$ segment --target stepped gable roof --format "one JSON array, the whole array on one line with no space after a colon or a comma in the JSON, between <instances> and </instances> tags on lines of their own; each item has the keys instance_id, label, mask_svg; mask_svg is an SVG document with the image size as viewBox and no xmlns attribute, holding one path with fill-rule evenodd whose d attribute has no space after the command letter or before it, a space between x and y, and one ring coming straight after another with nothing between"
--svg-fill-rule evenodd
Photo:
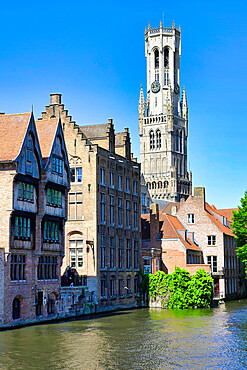
<instances>
[{"instance_id":1,"label":"stepped gable roof","mask_svg":"<svg viewBox=\"0 0 247 370\"><path fill-rule=\"evenodd\" d=\"M201 253L201 250L197 244L192 242L187 236L186 241L177 230L186 230L185 228L176 216L172 216L164 213L163 214L159 214L163 222L161 225L160 233L160 237L164 239L180 239L180 240L185 247L186 249L191 250L200 251Z\"/></svg>"},{"instance_id":2,"label":"stepped gable roof","mask_svg":"<svg viewBox=\"0 0 247 370\"><path fill-rule=\"evenodd\" d=\"M115 146L122 146L124 145L124 141L125 135L127 133L122 132L120 133L116 133L115 136Z\"/></svg>"},{"instance_id":3,"label":"stepped gable roof","mask_svg":"<svg viewBox=\"0 0 247 370\"><path fill-rule=\"evenodd\" d=\"M232 218L232 211L238 211L238 208L234 208L230 209L220 209L216 211L216 212L225 217L231 222Z\"/></svg>"},{"instance_id":4,"label":"stepped gable roof","mask_svg":"<svg viewBox=\"0 0 247 370\"><path fill-rule=\"evenodd\" d=\"M20 152L25 136L30 119L32 113L28 113L12 114L1 114L0 117L0 161L11 161L15 160Z\"/></svg>"},{"instance_id":5,"label":"stepped gable roof","mask_svg":"<svg viewBox=\"0 0 247 370\"><path fill-rule=\"evenodd\" d=\"M80 126L81 131L85 134L86 137L90 139L97 138L106 138L107 136L108 126L109 128L108 123L106 124L98 124L94 125Z\"/></svg>"},{"instance_id":6,"label":"stepped gable roof","mask_svg":"<svg viewBox=\"0 0 247 370\"><path fill-rule=\"evenodd\" d=\"M58 124L58 118L52 118L45 120L46 119L39 120L35 122L40 146L42 155L42 158L44 158L48 159L50 155L54 139Z\"/></svg>"},{"instance_id":7,"label":"stepped gable roof","mask_svg":"<svg viewBox=\"0 0 247 370\"><path fill-rule=\"evenodd\" d=\"M221 221L214 216L213 212L214 212L220 215L218 216L222 216L224 215L220 214L218 210L214 207L214 208L209 205L209 204L205 202L205 210L206 212L210 218L215 224L223 233L227 235L235 237L230 227L226 226L223 225ZM229 223L232 221L228 219ZM225 215L224 217L226 217Z\"/></svg>"},{"instance_id":8,"label":"stepped gable roof","mask_svg":"<svg viewBox=\"0 0 247 370\"><path fill-rule=\"evenodd\" d=\"M148 214L142 214L141 217L141 224L142 236L142 240L149 240L150 238L150 213L146 213Z\"/></svg>"}]
</instances>

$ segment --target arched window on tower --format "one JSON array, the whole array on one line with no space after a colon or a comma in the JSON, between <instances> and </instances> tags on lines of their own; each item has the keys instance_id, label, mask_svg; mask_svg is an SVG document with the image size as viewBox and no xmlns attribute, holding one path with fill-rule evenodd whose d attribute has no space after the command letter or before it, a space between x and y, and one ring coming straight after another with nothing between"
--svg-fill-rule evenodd
<instances>
[{"instance_id":1,"label":"arched window on tower","mask_svg":"<svg viewBox=\"0 0 247 370\"><path fill-rule=\"evenodd\" d=\"M179 136L179 145L180 143L179 148L179 150L182 154L182 131L180 131Z\"/></svg>"},{"instance_id":2,"label":"arched window on tower","mask_svg":"<svg viewBox=\"0 0 247 370\"><path fill-rule=\"evenodd\" d=\"M152 182L152 189L156 189L156 182Z\"/></svg>"},{"instance_id":3,"label":"arched window on tower","mask_svg":"<svg viewBox=\"0 0 247 370\"><path fill-rule=\"evenodd\" d=\"M158 189L162 189L162 182L160 180L158 183Z\"/></svg>"},{"instance_id":4,"label":"arched window on tower","mask_svg":"<svg viewBox=\"0 0 247 370\"><path fill-rule=\"evenodd\" d=\"M161 131L158 129L156 132L156 149L161 149Z\"/></svg>"},{"instance_id":5,"label":"arched window on tower","mask_svg":"<svg viewBox=\"0 0 247 370\"><path fill-rule=\"evenodd\" d=\"M150 144L150 150L154 150L155 148L155 142L154 133L152 129L149 134Z\"/></svg>"},{"instance_id":6,"label":"arched window on tower","mask_svg":"<svg viewBox=\"0 0 247 370\"><path fill-rule=\"evenodd\" d=\"M167 70L169 67L169 49L170 48L166 47L164 49L164 66Z\"/></svg>"},{"instance_id":7,"label":"arched window on tower","mask_svg":"<svg viewBox=\"0 0 247 370\"><path fill-rule=\"evenodd\" d=\"M158 69L159 67L159 50L157 49L155 49L154 54L154 59L155 69Z\"/></svg>"},{"instance_id":8,"label":"arched window on tower","mask_svg":"<svg viewBox=\"0 0 247 370\"><path fill-rule=\"evenodd\" d=\"M178 130L176 130L175 135L175 151L178 151L179 145L179 134Z\"/></svg>"}]
</instances>

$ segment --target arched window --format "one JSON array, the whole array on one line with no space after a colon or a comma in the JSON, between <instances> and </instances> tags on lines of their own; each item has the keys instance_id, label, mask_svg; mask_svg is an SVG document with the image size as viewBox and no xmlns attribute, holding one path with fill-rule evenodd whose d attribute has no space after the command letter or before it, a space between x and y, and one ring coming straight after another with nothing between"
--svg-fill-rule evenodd
<instances>
[{"instance_id":1,"label":"arched window","mask_svg":"<svg viewBox=\"0 0 247 370\"><path fill-rule=\"evenodd\" d=\"M158 129L156 132L156 147L157 149L161 149L161 131Z\"/></svg>"},{"instance_id":2,"label":"arched window","mask_svg":"<svg viewBox=\"0 0 247 370\"><path fill-rule=\"evenodd\" d=\"M159 67L159 50L157 49L155 49L154 54L154 61L155 69L158 69Z\"/></svg>"},{"instance_id":3,"label":"arched window","mask_svg":"<svg viewBox=\"0 0 247 370\"><path fill-rule=\"evenodd\" d=\"M21 308L21 303L20 298L16 297L13 301L12 316L14 320L20 318Z\"/></svg>"},{"instance_id":4,"label":"arched window","mask_svg":"<svg viewBox=\"0 0 247 370\"><path fill-rule=\"evenodd\" d=\"M168 181L164 181L164 188L166 188L167 190L168 186Z\"/></svg>"},{"instance_id":5,"label":"arched window","mask_svg":"<svg viewBox=\"0 0 247 370\"><path fill-rule=\"evenodd\" d=\"M179 145L180 143L179 148L179 150L182 154L182 131L180 131L179 136Z\"/></svg>"},{"instance_id":6,"label":"arched window","mask_svg":"<svg viewBox=\"0 0 247 370\"><path fill-rule=\"evenodd\" d=\"M154 182L152 182L152 189L156 189L156 183Z\"/></svg>"},{"instance_id":7,"label":"arched window","mask_svg":"<svg viewBox=\"0 0 247 370\"><path fill-rule=\"evenodd\" d=\"M164 66L165 68L169 68L169 49L170 48L166 47L164 49Z\"/></svg>"},{"instance_id":8,"label":"arched window","mask_svg":"<svg viewBox=\"0 0 247 370\"><path fill-rule=\"evenodd\" d=\"M150 189L151 189L151 183L148 182L147 184L147 188Z\"/></svg>"},{"instance_id":9,"label":"arched window","mask_svg":"<svg viewBox=\"0 0 247 370\"><path fill-rule=\"evenodd\" d=\"M158 183L158 189L161 189L162 187L162 182L160 180Z\"/></svg>"},{"instance_id":10,"label":"arched window","mask_svg":"<svg viewBox=\"0 0 247 370\"><path fill-rule=\"evenodd\" d=\"M178 130L176 130L175 137L175 151L178 151L179 145L179 134Z\"/></svg>"},{"instance_id":11,"label":"arched window","mask_svg":"<svg viewBox=\"0 0 247 370\"><path fill-rule=\"evenodd\" d=\"M149 134L150 142L150 150L154 150L155 148L155 142L154 133L152 129Z\"/></svg>"}]
</instances>

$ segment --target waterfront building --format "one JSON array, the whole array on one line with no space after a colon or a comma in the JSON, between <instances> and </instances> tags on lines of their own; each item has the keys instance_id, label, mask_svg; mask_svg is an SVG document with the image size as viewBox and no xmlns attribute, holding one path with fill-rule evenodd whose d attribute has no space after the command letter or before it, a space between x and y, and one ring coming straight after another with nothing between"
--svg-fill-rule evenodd
<instances>
[{"instance_id":1,"label":"waterfront building","mask_svg":"<svg viewBox=\"0 0 247 370\"><path fill-rule=\"evenodd\" d=\"M67 213L67 195L69 183L69 166L61 124L59 118L40 123L35 123L33 112L18 114L0 114L0 211L1 219L0 232L1 248L4 248L4 272L2 268L2 258L0 254L0 281L4 280L4 299L0 304L0 316L2 309L2 302L4 302L4 312L2 324L9 325L53 316L56 312L56 305L60 298L60 271L64 250L64 224ZM0 284L0 295L3 289Z\"/></svg>"},{"instance_id":2,"label":"waterfront building","mask_svg":"<svg viewBox=\"0 0 247 370\"><path fill-rule=\"evenodd\" d=\"M181 45L181 29L176 29L174 23L171 28L162 26L160 21L160 27L152 29L149 24L148 29L145 29L145 52L147 71L147 80L146 101L144 97L143 87L141 86L139 102L139 124L140 146L140 154L142 170L146 184L153 199L166 200L174 202L182 199L186 199L191 193L192 181L192 173L187 171L187 150L188 128L188 108L185 88L183 88L181 103L180 100L180 67Z\"/></svg>"},{"instance_id":3,"label":"waterfront building","mask_svg":"<svg viewBox=\"0 0 247 370\"><path fill-rule=\"evenodd\" d=\"M51 103L42 114L41 121L52 116L61 117L71 172L71 186L68 203L68 220L66 224L64 270L68 266L76 269L79 275L87 277L87 284L94 297L94 302L98 304L98 311L110 308L125 307L135 305L138 289L141 258L141 237L140 216L141 212L140 191L140 166L131 154L130 136L127 127L123 133L115 133L112 118L104 124L81 126L74 122L61 102L61 94L51 94Z\"/></svg>"},{"instance_id":4,"label":"waterfront building","mask_svg":"<svg viewBox=\"0 0 247 370\"><path fill-rule=\"evenodd\" d=\"M145 273L154 273L160 269L161 270L169 274L175 271L175 267L179 267L185 269L190 272L191 275L195 274L197 270L202 269L209 273L210 271L210 264L205 265L203 262L203 255L202 250L194 238L194 233L187 230L176 216L167 214L162 211L159 211L157 204L152 204L150 214L142 214L142 245L143 269Z\"/></svg>"},{"instance_id":5,"label":"waterfront building","mask_svg":"<svg viewBox=\"0 0 247 370\"><path fill-rule=\"evenodd\" d=\"M234 235L231 229L231 222L232 209L217 210L215 206L211 206L206 202L205 195L205 188L197 186L194 190L194 196L191 195L180 207L176 214L179 219L191 232L194 232L195 238L203 250L204 262L211 265L211 274L214 279L214 296L220 298L231 298L246 295L246 285L245 280L244 267L240 260L236 254L236 244Z\"/></svg>"},{"instance_id":6,"label":"waterfront building","mask_svg":"<svg viewBox=\"0 0 247 370\"><path fill-rule=\"evenodd\" d=\"M0 327L3 322L4 318L4 248L0 248Z\"/></svg>"}]
</instances>

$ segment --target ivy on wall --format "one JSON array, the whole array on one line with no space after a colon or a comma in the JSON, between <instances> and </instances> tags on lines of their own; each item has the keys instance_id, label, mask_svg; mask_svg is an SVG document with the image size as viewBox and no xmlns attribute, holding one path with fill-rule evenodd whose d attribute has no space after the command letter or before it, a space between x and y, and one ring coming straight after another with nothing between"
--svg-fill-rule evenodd
<instances>
[{"instance_id":1,"label":"ivy on wall","mask_svg":"<svg viewBox=\"0 0 247 370\"><path fill-rule=\"evenodd\" d=\"M198 270L195 275L191 277L189 272L176 266L174 273L170 274L166 274L160 270L155 274L149 274L148 277L149 282L148 287L149 298L153 299L160 298L162 307L177 309L192 308L198 308L209 307L211 302L213 291L213 279L202 269Z\"/></svg>"}]
</instances>

